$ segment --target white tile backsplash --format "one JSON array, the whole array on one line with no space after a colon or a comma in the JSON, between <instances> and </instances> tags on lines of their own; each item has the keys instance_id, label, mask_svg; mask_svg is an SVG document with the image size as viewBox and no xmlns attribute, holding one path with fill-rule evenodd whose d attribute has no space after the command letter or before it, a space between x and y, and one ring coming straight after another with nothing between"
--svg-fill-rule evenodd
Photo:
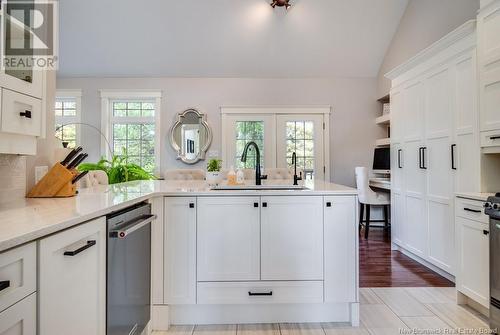
<instances>
[{"instance_id":1,"label":"white tile backsplash","mask_svg":"<svg viewBox=\"0 0 500 335\"><path fill-rule=\"evenodd\" d=\"M8 155L0 154L0 203L3 203L18 199L25 197L26 189L26 156Z\"/></svg>"}]
</instances>

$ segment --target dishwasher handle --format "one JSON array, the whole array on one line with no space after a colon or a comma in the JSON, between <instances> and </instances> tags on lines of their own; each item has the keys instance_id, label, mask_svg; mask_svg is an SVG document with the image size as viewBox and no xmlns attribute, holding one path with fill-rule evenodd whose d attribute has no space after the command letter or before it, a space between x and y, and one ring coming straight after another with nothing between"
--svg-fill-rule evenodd
<instances>
[{"instance_id":1,"label":"dishwasher handle","mask_svg":"<svg viewBox=\"0 0 500 335\"><path fill-rule=\"evenodd\" d=\"M137 220L133 220L131 223L114 230L109 231L109 237L112 238L124 239L128 235L140 229L146 225L150 223L158 217L154 214L150 214L152 215L146 215L141 217Z\"/></svg>"}]
</instances>

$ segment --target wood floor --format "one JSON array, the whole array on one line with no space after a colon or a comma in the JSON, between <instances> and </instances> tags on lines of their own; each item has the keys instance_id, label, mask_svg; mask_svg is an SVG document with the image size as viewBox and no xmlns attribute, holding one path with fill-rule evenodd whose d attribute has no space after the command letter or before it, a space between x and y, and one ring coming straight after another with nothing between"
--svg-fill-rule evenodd
<instances>
[{"instance_id":1,"label":"wood floor","mask_svg":"<svg viewBox=\"0 0 500 335\"><path fill-rule=\"evenodd\" d=\"M166 332L154 332L153 335L348 335L374 335L381 334L385 335L400 334L487 334L488 326L485 319L471 310L455 303L456 292L454 288L444 288L421 287L417 288L360 288L360 312L361 322L360 327L352 327L348 324L313 324L267 324L245 325L173 326Z\"/></svg>"},{"instance_id":2,"label":"wood floor","mask_svg":"<svg viewBox=\"0 0 500 335\"><path fill-rule=\"evenodd\" d=\"M410 258L398 251L391 251L390 237L383 233L383 229L373 228L369 232L369 237L367 241L364 237L364 232L362 231L359 238L360 287L453 287L454 283L450 281Z\"/></svg>"}]
</instances>

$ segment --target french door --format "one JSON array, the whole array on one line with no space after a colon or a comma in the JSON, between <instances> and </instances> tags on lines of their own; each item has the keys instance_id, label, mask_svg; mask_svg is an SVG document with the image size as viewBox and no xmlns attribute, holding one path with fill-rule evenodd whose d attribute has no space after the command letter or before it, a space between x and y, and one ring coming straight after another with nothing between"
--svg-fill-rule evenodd
<instances>
[{"instance_id":1,"label":"french door","mask_svg":"<svg viewBox=\"0 0 500 335\"><path fill-rule=\"evenodd\" d=\"M314 113L301 114L297 113L254 113L245 113L223 114L222 118L223 132L222 130L223 163L226 168L230 167L251 169L255 168L255 154L253 150L248 153L246 162L241 162L241 155L246 144L251 141L255 142L259 148L261 156L261 165L264 169L269 168L293 168L292 155L295 151L297 159L297 170L303 172L303 177L309 179L317 178L324 179L327 172L327 149L325 145L326 139L325 124L328 114Z\"/></svg>"},{"instance_id":2,"label":"french door","mask_svg":"<svg viewBox=\"0 0 500 335\"><path fill-rule=\"evenodd\" d=\"M276 135L277 165L278 168L293 167L292 160L292 155L295 151L297 159L297 169L303 172L305 178L309 179L318 178L324 180L325 176L324 151L323 115L316 115L312 114L306 115L291 114L287 115L277 115L276 121L277 129Z\"/></svg>"}]
</instances>

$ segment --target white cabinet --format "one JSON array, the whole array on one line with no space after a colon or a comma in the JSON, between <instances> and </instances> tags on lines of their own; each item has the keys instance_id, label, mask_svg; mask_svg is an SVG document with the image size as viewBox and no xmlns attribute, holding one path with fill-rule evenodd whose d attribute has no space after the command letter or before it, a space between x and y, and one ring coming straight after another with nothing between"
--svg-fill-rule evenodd
<instances>
[{"instance_id":1,"label":"white cabinet","mask_svg":"<svg viewBox=\"0 0 500 335\"><path fill-rule=\"evenodd\" d=\"M500 54L500 0L495 0L488 5L481 9L477 19L478 25L478 48L480 109L480 120L482 135L482 146L499 146L500 144Z\"/></svg>"},{"instance_id":2,"label":"white cabinet","mask_svg":"<svg viewBox=\"0 0 500 335\"><path fill-rule=\"evenodd\" d=\"M19 302L0 313L0 335L36 335L36 316L37 308L36 293L33 293Z\"/></svg>"},{"instance_id":3,"label":"white cabinet","mask_svg":"<svg viewBox=\"0 0 500 335\"><path fill-rule=\"evenodd\" d=\"M262 197L261 224L261 280L323 280L323 219L322 196L268 196Z\"/></svg>"},{"instance_id":4,"label":"white cabinet","mask_svg":"<svg viewBox=\"0 0 500 335\"><path fill-rule=\"evenodd\" d=\"M391 211L393 240L395 244L452 275L455 271L456 256L454 239L448 238L454 235L454 193L461 191L476 192L480 190L480 162L476 75L476 52L475 23L471 20L387 75L392 81L391 97L397 102L391 105L391 126L400 131L395 133L397 137L391 140L392 202Z\"/></svg>"},{"instance_id":5,"label":"white cabinet","mask_svg":"<svg viewBox=\"0 0 500 335\"><path fill-rule=\"evenodd\" d=\"M352 302L356 301L357 295L357 279L358 259L357 255L358 251L358 227L352 222L356 222L355 212L357 204L354 197L337 197L324 197L324 272L325 302L330 303L351 301Z\"/></svg>"},{"instance_id":6,"label":"white cabinet","mask_svg":"<svg viewBox=\"0 0 500 335\"><path fill-rule=\"evenodd\" d=\"M5 252L0 254L0 282L2 287L0 291L0 312L29 295L36 291L36 286L37 277L36 268L36 243L34 242L28 244Z\"/></svg>"},{"instance_id":7,"label":"white cabinet","mask_svg":"<svg viewBox=\"0 0 500 335\"><path fill-rule=\"evenodd\" d=\"M39 241L39 335L86 335L90 334L105 335L105 324L106 309L105 300L106 278L106 218L100 218L45 238Z\"/></svg>"},{"instance_id":8,"label":"white cabinet","mask_svg":"<svg viewBox=\"0 0 500 335\"><path fill-rule=\"evenodd\" d=\"M456 275L457 290L489 309L489 238L488 234L489 230L488 225L480 222L460 217L456 217L456 226L457 232L456 237L458 253L457 276Z\"/></svg>"},{"instance_id":9,"label":"white cabinet","mask_svg":"<svg viewBox=\"0 0 500 335\"><path fill-rule=\"evenodd\" d=\"M196 198L192 197L165 197L164 202L164 290L166 304L192 304L196 303Z\"/></svg>"},{"instance_id":10,"label":"white cabinet","mask_svg":"<svg viewBox=\"0 0 500 335\"><path fill-rule=\"evenodd\" d=\"M247 281L260 279L260 197L229 197L219 196L217 197L199 197L197 203L197 281Z\"/></svg>"}]
</instances>

